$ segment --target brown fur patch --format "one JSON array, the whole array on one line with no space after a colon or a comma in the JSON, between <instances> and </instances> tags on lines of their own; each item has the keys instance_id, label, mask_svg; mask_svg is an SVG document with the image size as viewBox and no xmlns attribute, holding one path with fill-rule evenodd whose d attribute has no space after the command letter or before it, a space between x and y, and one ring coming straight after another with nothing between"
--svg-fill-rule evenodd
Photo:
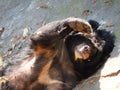
<instances>
[{"instance_id":1,"label":"brown fur patch","mask_svg":"<svg viewBox=\"0 0 120 90\"><path fill-rule=\"evenodd\" d=\"M38 81L40 84L47 85L55 83L63 83L57 80L52 80L49 75L49 71L52 63L52 60L50 60L43 68L39 76Z\"/></svg>"},{"instance_id":2,"label":"brown fur patch","mask_svg":"<svg viewBox=\"0 0 120 90\"><path fill-rule=\"evenodd\" d=\"M34 54L37 58L38 57L43 54L44 54L48 57L52 57L55 56L56 52L56 51L44 48L43 48L38 45L36 45L34 50Z\"/></svg>"},{"instance_id":3,"label":"brown fur patch","mask_svg":"<svg viewBox=\"0 0 120 90\"><path fill-rule=\"evenodd\" d=\"M90 24L86 21L82 19L76 18L71 17L71 18L66 19L69 26L76 31L82 32L85 33L89 33L93 32Z\"/></svg>"}]
</instances>

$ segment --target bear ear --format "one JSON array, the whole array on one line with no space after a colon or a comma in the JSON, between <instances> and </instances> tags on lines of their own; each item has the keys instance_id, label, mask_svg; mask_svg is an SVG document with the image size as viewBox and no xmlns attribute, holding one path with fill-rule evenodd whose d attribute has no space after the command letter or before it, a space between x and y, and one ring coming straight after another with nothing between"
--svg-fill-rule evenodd
<instances>
[{"instance_id":1,"label":"bear ear","mask_svg":"<svg viewBox=\"0 0 120 90\"><path fill-rule=\"evenodd\" d=\"M88 21L91 26L94 32L95 31L96 31L100 25L97 21L93 20L90 20Z\"/></svg>"}]
</instances>

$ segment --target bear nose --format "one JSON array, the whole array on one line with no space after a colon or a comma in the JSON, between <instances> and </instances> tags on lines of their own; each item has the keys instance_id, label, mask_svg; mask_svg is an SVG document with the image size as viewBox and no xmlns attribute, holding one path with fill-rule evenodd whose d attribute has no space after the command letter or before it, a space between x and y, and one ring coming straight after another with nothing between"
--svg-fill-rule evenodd
<instances>
[{"instance_id":1,"label":"bear nose","mask_svg":"<svg viewBox=\"0 0 120 90\"><path fill-rule=\"evenodd\" d=\"M88 53L90 51L90 47L89 46L85 46L84 48L84 52Z\"/></svg>"},{"instance_id":2,"label":"bear nose","mask_svg":"<svg viewBox=\"0 0 120 90\"><path fill-rule=\"evenodd\" d=\"M88 51L88 47L86 47L88 46L84 47L84 51Z\"/></svg>"}]
</instances>

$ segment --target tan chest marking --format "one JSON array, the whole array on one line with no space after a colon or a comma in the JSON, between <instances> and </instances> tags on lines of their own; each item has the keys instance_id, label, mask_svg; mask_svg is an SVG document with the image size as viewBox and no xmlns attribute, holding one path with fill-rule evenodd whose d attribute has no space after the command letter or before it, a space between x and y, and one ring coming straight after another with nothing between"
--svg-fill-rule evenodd
<instances>
[{"instance_id":1,"label":"tan chest marking","mask_svg":"<svg viewBox=\"0 0 120 90\"><path fill-rule=\"evenodd\" d=\"M52 63L52 60L51 60L43 67L42 71L39 76L38 81L39 83L47 85L49 84L58 83L63 83L63 82L56 80L51 79L49 75L49 70Z\"/></svg>"}]
</instances>

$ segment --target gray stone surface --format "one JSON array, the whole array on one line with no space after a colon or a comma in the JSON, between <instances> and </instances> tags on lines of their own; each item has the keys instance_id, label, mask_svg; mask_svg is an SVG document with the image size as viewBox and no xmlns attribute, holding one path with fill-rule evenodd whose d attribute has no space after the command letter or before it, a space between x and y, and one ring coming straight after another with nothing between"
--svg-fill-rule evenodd
<instances>
[{"instance_id":1,"label":"gray stone surface","mask_svg":"<svg viewBox=\"0 0 120 90\"><path fill-rule=\"evenodd\" d=\"M23 44L26 40L27 39L22 39L23 33L28 34L28 36L37 29L46 23L56 20L66 18L72 16L83 18L87 20L92 19L94 19L101 23L101 27L99 28L105 28L110 31L114 32L117 38L116 41L116 45L110 57L101 70L100 70L94 75L87 79L83 81L77 86L75 90L120 90L120 0L0 0L0 27L5 27L5 31L1 34L0 35L0 55L5 57L6 53L9 54L7 58L8 58L17 52L20 47L24 46ZM9 49L13 48L12 49L12 50Z\"/></svg>"}]
</instances>

